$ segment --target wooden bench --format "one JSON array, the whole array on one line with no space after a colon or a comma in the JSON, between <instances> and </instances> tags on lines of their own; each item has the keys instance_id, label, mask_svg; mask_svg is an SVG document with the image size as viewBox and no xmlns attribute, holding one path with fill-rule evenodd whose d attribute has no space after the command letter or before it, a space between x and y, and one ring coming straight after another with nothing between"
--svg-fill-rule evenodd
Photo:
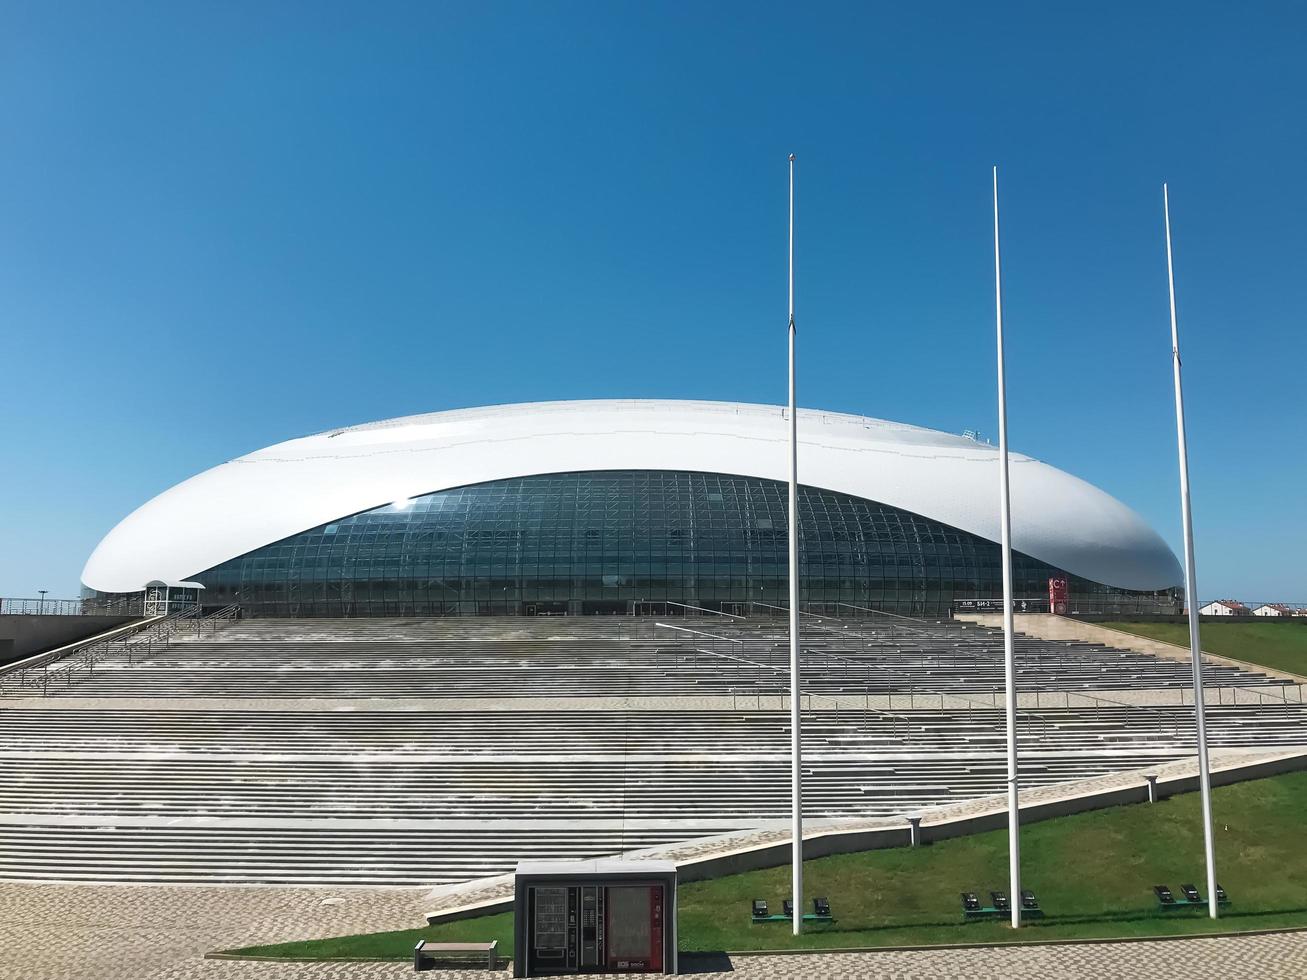
<instances>
[{"instance_id":1,"label":"wooden bench","mask_svg":"<svg viewBox=\"0 0 1307 980\"><path fill-rule=\"evenodd\" d=\"M434 969L437 963L455 960L483 960L490 970L498 969L497 949L498 941L479 943L438 943L422 940L414 947L414 971L419 972Z\"/></svg>"}]
</instances>

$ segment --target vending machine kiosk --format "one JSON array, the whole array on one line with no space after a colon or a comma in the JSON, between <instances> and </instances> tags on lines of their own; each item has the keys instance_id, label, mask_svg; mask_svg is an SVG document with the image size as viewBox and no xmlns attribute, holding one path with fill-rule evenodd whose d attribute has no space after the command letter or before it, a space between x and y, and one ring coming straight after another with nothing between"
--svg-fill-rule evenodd
<instances>
[{"instance_id":1,"label":"vending machine kiosk","mask_svg":"<svg viewBox=\"0 0 1307 980\"><path fill-rule=\"evenodd\" d=\"M543 977L598 973L677 974L676 911L677 872L674 863L662 861L595 860L575 862L528 862L519 864L515 874L515 977Z\"/></svg>"}]
</instances>

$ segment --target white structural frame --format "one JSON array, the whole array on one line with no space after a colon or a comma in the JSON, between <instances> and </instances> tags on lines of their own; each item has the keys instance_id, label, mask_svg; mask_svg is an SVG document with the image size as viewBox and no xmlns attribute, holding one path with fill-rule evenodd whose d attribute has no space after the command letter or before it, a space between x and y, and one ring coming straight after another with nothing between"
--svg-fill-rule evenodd
<instances>
[{"instance_id":1,"label":"white structural frame","mask_svg":"<svg viewBox=\"0 0 1307 980\"><path fill-rule=\"evenodd\" d=\"M161 493L121 521L96 547L81 576L86 587L109 593L134 592L150 578L182 580L271 543L392 502L459 487L540 474L611 470L663 470L716 473L788 482L790 417L787 406L626 399L535 403L450 411L337 429L287 441L216 466ZM999 457L996 447L963 436L854 415L801 409L797 412L804 485L898 507L994 542L999 540L999 514L992 501ZM1012 548L1067 573L1117 588L1144 590L1177 587L1184 581L1179 562L1160 536L1134 511L1094 486L1044 463L1010 451L1011 506L1023 516L1012 537Z\"/></svg>"},{"instance_id":2,"label":"white structural frame","mask_svg":"<svg viewBox=\"0 0 1307 980\"><path fill-rule=\"evenodd\" d=\"M788 319L789 463L788 512L788 551L789 625L791 687L792 801L792 871L793 933L798 936L802 930L803 900L803 840L801 742L801 675L799 619L800 590L799 575L798 460L795 299L794 282L794 183L795 155L789 154Z\"/></svg>"},{"instance_id":3,"label":"white structural frame","mask_svg":"<svg viewBox=\"0 0 1307 980\"><path fill-rule=\"evenodd\" d=\"M1211 805L1211 782L1206 734L1199 616L1198 612L1195 551L1194 547L1187 445L1176 306L1168 188L1164 182L1163 190L1173 374L1178 448L1180 493L1184 543L1185 584L1193 678L1197 752L1199 764L1200 793L1203 821L1209 916L1214 919L1219 917L1214 850L1214 833Z\"/></svg>"},{"instance_id":4,"label":"white structural frame","mask_svg":"<svg viewBox=\"0 0 1307 980\"><path fill-rule=\"evenodd\" d=\"M1009 899L1012 928L1021 927L1019 775L1017 733L1017 706L1014 638L1014 608L1007 419L1004 332L1003 328L997 166L993 170L993 209L999 449L999 481L1002 569L1008 801L1009 871Z\"/></svg>"}]
</instances>

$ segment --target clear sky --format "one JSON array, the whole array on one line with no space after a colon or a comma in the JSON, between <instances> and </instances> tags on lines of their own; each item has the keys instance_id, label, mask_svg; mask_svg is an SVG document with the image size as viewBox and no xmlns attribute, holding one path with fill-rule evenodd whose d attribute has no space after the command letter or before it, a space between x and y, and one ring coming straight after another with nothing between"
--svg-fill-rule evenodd
<instances>
[{"instance_id":1,"label":"clear sky","mask_svg":"<svg viewBox=\"0 0 1307 980\"><path fill-rule=\"evenodd\" d=\"M1188 405L1201 595L1305 601L1307 301L1306 6L1299 3L764 4L760 3L40 3L0 5L0 302L4 478L0 482L0 596L75 595L84 560L105 531L146 499L204 468L283 439L343 424L455 407L538 399L635 396L785 401L785 155L798 154L800 403L995 436L990 165L1000 165L1012 445L1099 485L1137 509L1181 550L1160 184L1170 181Z\"/></svg>"}]
</instances>

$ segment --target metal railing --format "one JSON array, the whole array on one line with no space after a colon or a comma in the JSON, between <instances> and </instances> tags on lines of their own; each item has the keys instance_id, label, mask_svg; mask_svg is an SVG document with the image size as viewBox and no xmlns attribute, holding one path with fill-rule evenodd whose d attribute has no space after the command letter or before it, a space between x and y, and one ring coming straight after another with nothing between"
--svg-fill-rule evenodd
<instances>
[{"instance_id":1,"label":"metal railing","mask_svg":"<svg viewBox=\"0 0 1307 980\"><path fill-rule=\"evenodd\" d=\"M96 665L112 659L126 659L128 664L137 663L170 646L178 633L193 629L196 637L202 636L206 625L212 635L218 627L240 617L240 607L234 603L208 616L201 616L199 606L190 606L177 612L130 625L67 647L25 659L0 669L0 694L32 694L38 689L43 696L48 694L52 684L68 687L81 672L92 677Z\"/></svg>"},{"instance_id":2,"label":"metal railing","mask_svg":"<svg viewBox=\"0 0 1307 980\"><path fill-rule=\"evenodd\" d=\"M1119 701L1085 691L1034 691L1024 693L1023 698L1034 696L1035 704L1018 707L1019 723L1039 741L1046 740L1050 722L1056 726L1061 719L1043 714L1045 708L1087 707L1097 714L1103 709L1125 708L1142 712L1156 720L1159 739L1165 737L1168 729L1172 740L1179 740L1183 718L1163 705L1149 705ZM804 656L810 661L819 658L841 666L843 670L827 670L827 676L843 676L845 683L856 683L860 678L870 682L873 671L907 681L907 691L898 696L908 699L908 710L931 707L937 699L939 710L946 710L950 702L965 705L969 715L975 708L996 709L999 705L997 692L987 697L976 692L925 690L917 691L913 677L889 665L854 660L829 650L804 644ZM1256 686L1232 688L1230 696L1231 703L1237 703L1237 694L1242 691L1245 704L1256 696L1259 704L1266 701L1299 704L1297 700L1268 693ZM865 636L844 623L838 628L819 622L808 627L842 639L862 642L864 656L866 641L879 639ZM895 711L893 690L886 690L886 709L871 707L869 689L862 694L863 710L895 718L908 718ZM838 705L851 701L856 705L857 693L842 695L843 701L834 695L805 692L802 697L818 696L832 700ZM1224 703L1221 689L1209 689L1209 704L1214 690L1219 703ZM1185 706L1184 689L1180 689L1180 706ZM839 623L837 617L823 617Z\"/></svg>"},{"instance_id":3,"label":"metal railing","mask_svg":"<svg viewBox=\"0 0 1307 980\"><path fill-rule=\"evenodd\" d=\"M220 626L241 618L241 608L239 602L234 602L206 616L194 617L195 629L195 634L197 638L201 636L205 627L208 627L210 636L214 635Z\"/></svg>"},{"instance_id":4,"label":"metal railing","mask_svg":"<svg viewBox=\"0 0 1307 980\"><path fill-rule=\"evenodd\" d=\"M835 606L851 609L862 612L866 612L901 620L906 620L910 622L923 623L928 622L918 617L914 617L887 611L870 607L866 607L844 602L836 602Z\"/></svg>"},{"instance_id":5,"label":"metal railing","mask_svg":"<svg viewBox=\"0 0 1307 980\"><path fill-rule=\"evenodd\" d=\"M84 598L0 598L0 615L58 615L62 616L85 615L142 615L143 597L137 596L111 600Z\"/></svg>"},{"instance_id":6,"label":"metal railing","mask_svg":"<svg viewBox=\"0 0 1307 980\"><path fill-rule=\"evenodd\" d=\"M1058 614L1072 616L1083 615L1124 616L1139 615L1177 615L1181 613L1180 602L1160 597L1138 597L1077 598L1072 596L1065 602L1065 611ZM998 614L1003 612L1003 599L999 597L968 597L953 599L949 607L952 614L963 613ZM1045 598L1014 598L1012 602L1014 614L1045 614L1050 612L1050 599Z\"/></svg>"},{"instance_id":7,"label":"metal railing","mask_svg":"<svg viewBox=\"0 0 1307 980\"><path fill-rule=\"evenodd\" d=\"M658 627L694 636L699 645L692 648L695 655L694 664L699 666L699 653L724 659L757 671L755 687L744 696L734 684L729 688L733 710L737 710L742 698L746 707L751 700L760 711L765 698L778 698L784 704L789 696L780 686L774 691L762 690L767 679L783 680L786 675L788 660L783 664L766 663L750 657L746 640L658 622ZM905 742L911 743L911 720L906 716L893 711L871 706L869 692L836 695L808 690L800 693L800 707L806 702L810 711L816 698L833 704L837 725L841 720L844 712L861 712L869 728L871 715L890 719L892 738L898 738L900 722L903 726ZM818 655L841 660L856 667L862 666L824 651L805 648L804 653L808 656ZM700 642L704 637L712 642L706 643Z\"/></svg>"},{"instance_id":8,"label":"metal railing","mask_svg":"<svg viewBox=\"0 0 1307 980\"><path fill-rule=\"evenodd\" d=\"M666 629L697 637L690 643L697 644L686 648L695 654L694 663L697 668L700 662L698 654L703 653L713 656L722 657L744 663L749 663L735 654L743 651L744 641L720 635L659 622L654 623L655 630ZM678 654L674 662L678 663L683 662ZM706 644L701 641L706 638L712 642ZM656 659L662 648L655 652ZM729 645L735 643L735 648ZM723 645L723 649L716 648ZM676 650L682 649L676 646Z\"/></svg>"},{"instance_id":9,"label":"metal railing","mask_svg":"<svg viewBox=\"0 0 1307 980\"><path fill-rule=\"evenodd\" d=\"M773 611L768 614L773 615L778 612L784 613L787 617L790 611L788 606L780 606L754 600L749 603L750 608L757 607ZM819 614L806 611L800 608L799 615L817 618L822 618Z\"/></svg>"},{"instance_id":10,"label":"metal railing","mask_svg":"<svg viewBox=\"0 0 1307 980\"><path fill-rule=\"evenodd\" d=\"M143 645L150 649L171 633L182 619L194 617L196 611L192 608L166 617L156 617L112 633L109 637L94 637L84 642L20 661L0 671L0 692L30 693L30 689L38 689L42 695L48 694L50 686L62 679L65 686L71 685L76 674L84 670L88 676L93 674L96 665L114 657L126 656L131 663L133 650Z\"/></svg>"},{"instance_id":11,"label":"metal railing","mask_svg":"<svg viewBox=\"0 0 1307 980\"><path fill-rule=\"evenodd\" d=\"M707 613L707 614L735 620L746 619L744 617L718 610L714 610L698 606L667 600L659 600L658 603L668 607L674 607L689 611L686 615L693 613ZM653 604L642 600L642 604L648 605Z\"/></svg>"}]
</instances>

